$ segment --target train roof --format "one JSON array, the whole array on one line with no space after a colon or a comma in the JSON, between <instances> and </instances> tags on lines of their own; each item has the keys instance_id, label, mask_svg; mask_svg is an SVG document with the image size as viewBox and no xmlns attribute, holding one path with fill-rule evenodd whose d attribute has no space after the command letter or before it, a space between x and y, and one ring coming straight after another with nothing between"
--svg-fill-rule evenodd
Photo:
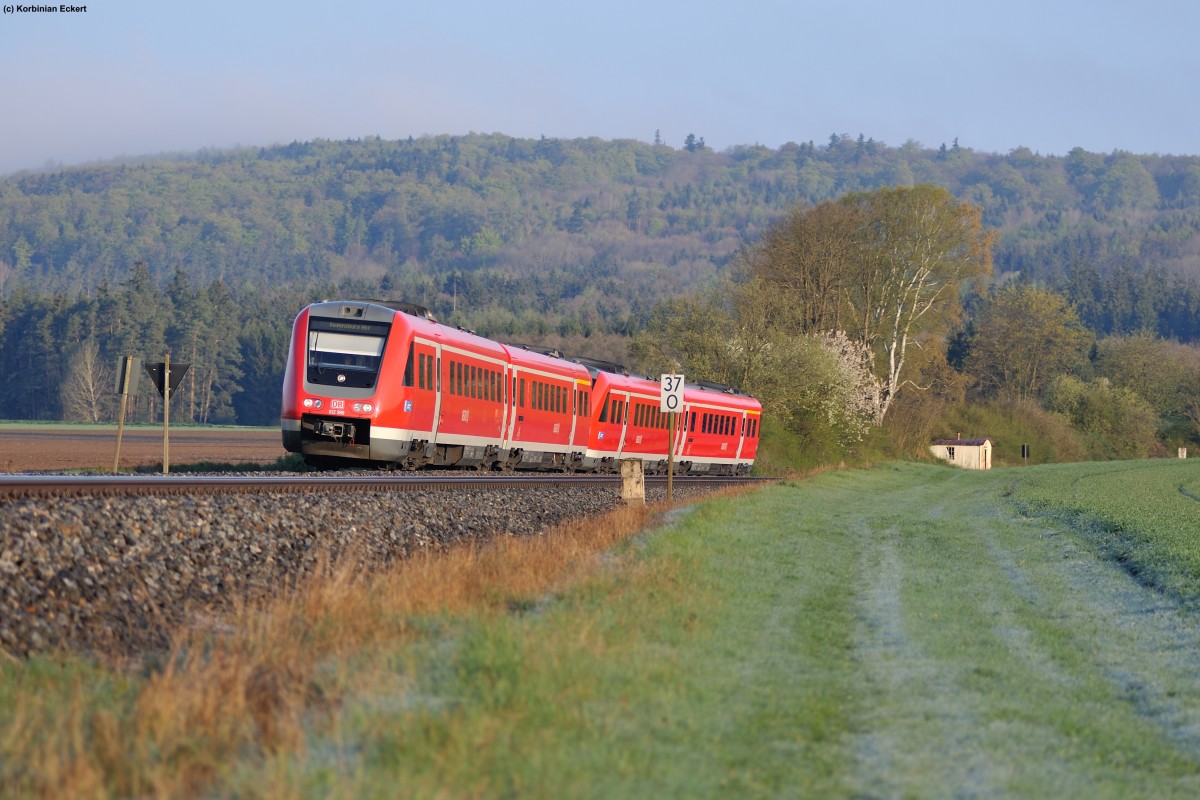
<instances>
[{"instance_id":1,"label":"train roof","mask_svg":"<svg viewBox=\"0 0 1200 800\"><path fill-rule=\"evenodd\" d=\"M545 370L573 376L578 379L587 377L587 371L580 365L562 358L558 352L548 348L538 348L530 346L507 344L500 344L507 353L510 361L514 365Z\"/></svg>"}]
</instances>

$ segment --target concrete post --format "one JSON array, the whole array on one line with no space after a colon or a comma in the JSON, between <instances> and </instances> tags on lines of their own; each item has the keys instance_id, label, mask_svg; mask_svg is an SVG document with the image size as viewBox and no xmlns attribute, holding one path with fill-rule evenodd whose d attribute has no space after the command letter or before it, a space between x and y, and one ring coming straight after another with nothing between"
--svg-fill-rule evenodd
<instances>
[{"instance_id":1,"label":"concrete post","mask_svg":"<svg viewBox=\"0 0 1200 800\"><path fill-rule=\"evenodd\" d=\"M643 462L639 459L623 459L621 463L622 489L622 501L627 504L645 504L645 492Z\"/></svg>"}]
</instances>

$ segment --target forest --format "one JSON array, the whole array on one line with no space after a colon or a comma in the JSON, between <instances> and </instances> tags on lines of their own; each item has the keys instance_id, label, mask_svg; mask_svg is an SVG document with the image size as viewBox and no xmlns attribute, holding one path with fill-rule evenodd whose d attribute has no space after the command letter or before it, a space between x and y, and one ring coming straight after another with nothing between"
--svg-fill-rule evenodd
<instances>
[{"instance_id":1,"label":"forest","mask_svg":"<svg viewBox=\"0 0 1200 800\"><path fill-rule=\"evenodd\" d=\"M495 337L555 345L575 354L625 361L645 352L629 345L660 322L663 307L679 298L728 291L762 240L791 214L895 187L938 186L957 202L979 210L980 230L991 231L989 281L1035 288L1062 298L1092 341L1085 367L1067 371L1087 387L1098 378L1104 341L1150 341L1187 350L1200 336L1200 157L1072 152L1045 157L1020 146L1006 154L979 153L956 142L930 148L912 141L893 147L861 135L832 134L828 141L712 150L693 135L678 149L659 141L530 139L473 134L401 140L316 141L109 162L47 172L28 172L0 178L0 416L15 419L112 419L112 368L123 354L158 360L164 351L192 367L172 406L172 420L269 425L277 420L279 387L291 319L308 301L346 297L408 300L431 308L439 319ZM969 372L976 319L988 307L987 292L976 286L962 294L962 318L944 330L948 368L969 375L974 395L1000 394ZM134 418L153 419L158 398L142 393Z\"/></svg>"}]
</instances>

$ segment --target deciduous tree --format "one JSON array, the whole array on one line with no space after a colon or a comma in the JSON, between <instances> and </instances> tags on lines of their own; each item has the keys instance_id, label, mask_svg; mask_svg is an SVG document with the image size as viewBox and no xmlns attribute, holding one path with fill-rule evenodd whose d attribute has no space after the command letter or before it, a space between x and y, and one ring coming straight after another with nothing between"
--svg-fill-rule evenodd
<instances>
[{"instance_id":1,"label":"deciduous tree","mask_svg":"<svg viewBox=\"0 0 1200 800\"><path fill-rule=\"evenodd\" d=\"M990 272L992 235L982 227L980 208L957 201L945 189L924 185L848 195L839 201L792 213L770 230L744 260L749 275L762 282L766 294L785 296L787 309L778 322L792 332L824 336L840 330L867 353L880 390L876 423L881 423L898 391L911 384L910 347L941 347L943 336L960 311L959 293L966 282Z\"/></svg>"},{"instance_id":2,"label":"deciduous tree","mask_svg":"<svg viewBox=\"0 0 1200 800\"><path fill-rule=\"evenodd\" d=\"M1033 399L1056 376L1074 371L1085 359L1093 337L1083 326L1073 308L1061 294L1031 285L1013 283L990 295L974 319L974 332L969 340L965 368L977 381L980 392L985 395L1021 399Z\"/></svg>"}]
</instances>

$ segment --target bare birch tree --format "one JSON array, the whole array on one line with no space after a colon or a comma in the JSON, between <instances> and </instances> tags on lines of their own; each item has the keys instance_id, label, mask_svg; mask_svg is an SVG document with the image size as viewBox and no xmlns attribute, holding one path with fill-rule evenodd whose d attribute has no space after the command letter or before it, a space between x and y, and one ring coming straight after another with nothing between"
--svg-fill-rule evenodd
<instances>
[{"instance_id":1,"label":"bare birch tree","mask_svg":"<svg viewBox=\"0 0 1200 800\"><path fill-rule=\"evenodd\" d=\"M113 414L113 399L114 377L111 370L101 360L97 343L94 339L88 339L79 345L68 361L67 373L60 387L62 406L65 417L73 421L100 422L110 420Z\"/></svg>"},{"instance_id":2,"label":"bare birch tree","mask_svg":"<svg viewBox=\"0 0 1200 800\"><path fill-rule=\"evenodd\" d=\"M926 185L859 193L803 211L795 211L773 227L742 261L750 280L760 282L762 301L791 310L779 316L778 322L790 332L821 337L844 336L857 343L879 385L875 422L880 425L898 392L907 385L913 385L911 347L944 347L944 335L960 311L960 293L966 281L990 272L992 235L982 228L981 208L955 200L945 189Z\"/></svg>"}]
</instances>

